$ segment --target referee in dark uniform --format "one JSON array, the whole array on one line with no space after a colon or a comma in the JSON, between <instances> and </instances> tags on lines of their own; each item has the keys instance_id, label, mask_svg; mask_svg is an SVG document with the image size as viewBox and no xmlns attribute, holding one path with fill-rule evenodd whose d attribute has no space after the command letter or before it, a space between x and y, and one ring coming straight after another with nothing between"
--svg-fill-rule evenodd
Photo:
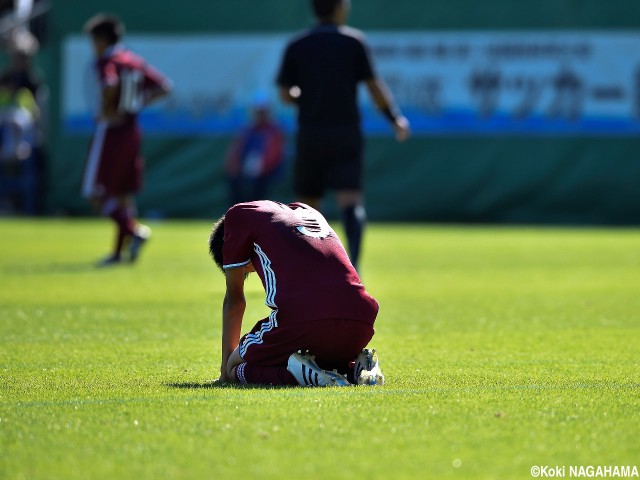
<instances>
[{"instance_id":1,"label":"referee in dark uniform","mask_svg":"<svg viewBox=\"0 0 640 480\"><path fill-rule=\"evenodd\" d=\"M408 120L400 114L384 82L375 74L369 52L362 33L345 25L350 7L350 0L311 0L318 21L316 25L290 42L285 50L277 80L282 101L298 106L297 152L294 168L294 190L301 201L317 209L326 190L335 190L338 205L342 212L349 252L353 264L357 269L361 242L366 219L362 196L363 142L357 98L358 83L364 82L376 106L390 121L400 142L409 136Z\"/></svg>"}]
</instances>

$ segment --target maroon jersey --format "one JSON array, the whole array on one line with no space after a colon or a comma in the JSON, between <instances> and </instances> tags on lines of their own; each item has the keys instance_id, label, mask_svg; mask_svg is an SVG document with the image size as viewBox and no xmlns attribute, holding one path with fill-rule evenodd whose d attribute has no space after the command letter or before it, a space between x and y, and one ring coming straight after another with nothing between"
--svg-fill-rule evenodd
<instances>
[{"instance_id":1,"label":"maroon jersey","mask_svg":"<svg viewBox=\"0 0 640 480\"><path fill-rule=\"evenodd\" d=\"M266 305L273 309L270 318L273 326L324 319L353 319L373 325L379 306L375 299L366 292L339 238L319 212L302 203L283 204L271 201L257 201L235 205L227 212L224 225L223 268L228 269L244 266L251 262L262 281L266 294Z\"/></svg>"},{"instance_id":2,"label":"maroon jersey","mask_svg":"<svg viewBox=\"0 0 640 480\"><path fill-rule=\"evenodd\" d=\"M141 150L141 134L136 120L137 115L146 103L146 97L152 92L159 89L168 90L171 86L165 77L150 66L139 56L119 45L115 45L108 50L95 62L101 89L108 87L116 87L118 91L112 110L116 110L123 120L112 124L103 120L99 121L93 136L85 167L82 186L82 192L85 197L105 197L137 193L142 185L144 166Z\"/></svg>"},{"instance_id":3,"label":"maroon jersey","mask_svg":"<svg viewBox=\"0 0 640 480\"><path fill-rule=\"evenodd\" d=\"M101 87L118 87L119 94L116 100L117 104L112 106L123 115L136 115L145 106L145 96L152 90L170 88L168 80L156 70L145 62L142 58L131 51L119 45L115 45L106 51L97 61L96 66Z\"/></svg>"}]
</instances>

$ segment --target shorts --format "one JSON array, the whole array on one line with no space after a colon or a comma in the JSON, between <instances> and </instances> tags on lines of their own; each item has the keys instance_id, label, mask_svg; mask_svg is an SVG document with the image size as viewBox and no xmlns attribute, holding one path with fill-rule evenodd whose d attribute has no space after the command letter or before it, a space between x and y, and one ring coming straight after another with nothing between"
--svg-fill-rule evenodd
<instances>
[{"instance_id":1,"label":"shorts","mask_svg":"<svg viewBox=\"0 0 640 480\"><path fill-rule=\"evenodd\" d=\"M373 336L374 330L372 325L362 321L343 319L327 319L299 322L282 326L273 327L273 322L269 317L255 324L250 333L244 335L240 341L240 352L243 360L249 364L268 366L286 366L289 356L299 350L308 350L315 358L316 363L323 369L345 371L361 351L366 347Z\"/></svg>"},{"instance_id":2,"label":"shorts","mask_svg":"<svg viewBox=\"0 0 640 480\"><path fill-rule=\"evenodd\" d=\"M362 187L364 143L362 133L358 126L345 126L347 127L325 129L317 127L300 127L297 136L297 149L294 167L294 189L296 194L301 197L307 197L318 198L322 197L327 189L340 191L349 190L361 191Z\"/></svg>"},{"instance_id":3,"label":"shorts","mask_svg":"<svg viewBox=\"0 0 640 480\"><path fill-rule=\"evenodd\" d=\"M144 166L144 162L140 152L141 142L140 130L135 122L129 122L123 125L107 128L105 124L98 124L92 139L84 173L82 188L83 196L90 198L94 197L103 198L137 193L141 189Z\"/></svg>"}]
</instances>

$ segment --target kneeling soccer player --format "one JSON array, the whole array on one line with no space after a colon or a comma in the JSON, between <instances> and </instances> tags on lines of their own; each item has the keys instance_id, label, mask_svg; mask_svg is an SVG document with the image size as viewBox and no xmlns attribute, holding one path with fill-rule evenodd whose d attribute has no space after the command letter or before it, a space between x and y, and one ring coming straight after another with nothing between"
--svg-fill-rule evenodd
<instances>
[{"instance_id":1,"label":"kneeling soccer player","mask_svg":"<svg viewBox=\"0 0 640 480\"><path fill-rule=\"evenodd\" d=\"M365 348L374 334L373 326L379 307L377 301L367 293L339 238L319 212L302 203L283 204L271 201L256 201L234 205L214 225L209 240L210 255L226 276L226 292L223 305L221 381L272 385L343 386L351 383L372 385L385 383L380 369L375 351ZM256 324L251 331L240 338L245 307L244 282L249 272L258 273L265 289L266 304L271 310L270 315Z\"/></svg>"}]
</instances>

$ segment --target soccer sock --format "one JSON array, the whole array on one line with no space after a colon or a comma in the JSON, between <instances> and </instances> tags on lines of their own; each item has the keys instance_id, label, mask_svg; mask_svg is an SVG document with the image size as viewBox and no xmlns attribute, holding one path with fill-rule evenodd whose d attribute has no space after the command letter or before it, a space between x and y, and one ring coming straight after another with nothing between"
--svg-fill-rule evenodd
<instances>
[{"instance_id":1,"label":"soccer sock","mask_svg":"<svg viewBox=\"0 0 640 480\"><path fill-rule=\"evenodd\" d=\"M244 384L280 385L298 385L298 383L293 375L288 371L286 367L271 367L255 365L254 364L242 363L237 367L235 375L238 382Z\"/></svg>"},{"instance_id":2,"label":"soccer sock","mask_svg":"<svg viewBox=\"0 0 640 480\"><path fill-rule=\"evenodd\" d=\"M109 216L117 225L117 232L114 250L114 255L119 257L121 253L125 238L130 235L134 235L135 223L133 218L125 207L118 205L110 211Z\"/></svg>"},{"instance_id":3,"label":"soccer sock","mask_svg":"<svg viewBox=\"0 0 640 480\"><path fill-rule=\"evenodd\" d=\"M352 205L343 209L343 219L347 240L350 258L353 265L357 271L362 239L366 221L366 213L364 207L361 205Z\"/></svg>"}]
</instances>

